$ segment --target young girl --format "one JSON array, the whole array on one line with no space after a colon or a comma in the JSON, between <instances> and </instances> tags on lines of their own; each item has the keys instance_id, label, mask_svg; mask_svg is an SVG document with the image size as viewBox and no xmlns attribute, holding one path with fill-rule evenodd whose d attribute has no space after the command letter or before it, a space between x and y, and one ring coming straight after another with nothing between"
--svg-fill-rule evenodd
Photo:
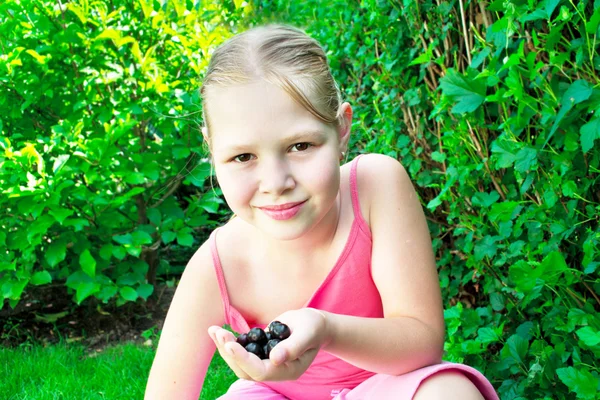
<instances>
[{"instance_id":1,"label":"young girl","mask_svg":"<svg viewBox=\"0 0 600 400\"><path fill-rule=\"evenodd\" d=\"M381 155L363 155L342 166L349 140L353 112L349 103L342 103L339 89L331 74L324 51L317 42L296 28L276 24L255 28L233 37L214 52L203 84L204 136L209 146L218 182L235 217L214 232L193 256L183 274L167 316L146 389L146 399L198 399L215 348L239 378L220 399L462 399L498 399L490 382L473 367L442 361L445 330L440 289L429 232L419 200L404 168L394 159ZM289 326L292 335L275 347L266 361L246 351L222 325L229 324L239 334L256 327L264 328L275 319Z\"/></svg>"}]
</instances>

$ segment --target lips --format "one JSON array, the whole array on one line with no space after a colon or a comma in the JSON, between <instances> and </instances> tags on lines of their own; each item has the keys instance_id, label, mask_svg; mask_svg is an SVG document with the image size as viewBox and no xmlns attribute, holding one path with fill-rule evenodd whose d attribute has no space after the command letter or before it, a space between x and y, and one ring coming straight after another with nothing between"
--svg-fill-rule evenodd
<instances>
[{"instance_id":1,"label":"lips","mask_svg":"<svg viewBox=\"0 0 600 400\"><path fill-rule=\"evenodd\" d=\"M264 207L259 207L264 214L273 219L279 221L284 220L288 220L292 218L299 213L306 200L301 202L287 203L279 205L275 205Z\"/></svg>"},{"instance_id":2,"label":"lips","mask_svg":"<svg viewBox=\"0 0 600 400\"><path fill-rule=\"evenodd\" d=\"M278 211L287 210L292 208L304 202L305 201L299 201L301 202L297 202L287 203L279 205L275 205L260 207L259 208L270 211Z\"/></svg>"}]
</instances>

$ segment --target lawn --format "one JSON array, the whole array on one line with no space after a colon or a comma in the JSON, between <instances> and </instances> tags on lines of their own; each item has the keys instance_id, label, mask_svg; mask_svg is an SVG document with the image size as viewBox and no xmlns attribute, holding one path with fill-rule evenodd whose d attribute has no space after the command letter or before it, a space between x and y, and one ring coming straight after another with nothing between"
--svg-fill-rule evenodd
<instances>
[{"instance_id":1,"label":"lawn","mask_svg":"<svg viewBox=\"0 0 600 400\"><path fill-rule=\"evenodd\" d=\"M15 349L0 348L0 400L50 400L55 399L68 400L117 399L143 399L146 382L155 353L152 348L133 344L125 344L107 348L101 352L88 355L84 346L75 343L67 344L63 343L46 347L30 345ZM211 400L224 393L236 377L216 352L208 371L200 399Z\"/></svg>"}]
</instances>

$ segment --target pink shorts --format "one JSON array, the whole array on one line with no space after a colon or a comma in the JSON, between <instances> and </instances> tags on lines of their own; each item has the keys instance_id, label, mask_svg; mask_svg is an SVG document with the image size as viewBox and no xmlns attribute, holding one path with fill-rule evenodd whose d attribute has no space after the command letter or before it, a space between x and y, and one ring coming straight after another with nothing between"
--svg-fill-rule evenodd
<instances>
[{"instance_id":1,"label":"pink shorts","mask_svg":"<svg viewBox=\"0 0 600 400\"><path fill-rule=\"evenodd\" d=\"M467 365L442 361L443 363L426 367L398 376L379 374L373 376L352 389L344 389L332 391L329 399L322 400L362 400L367 399L388 400L411 400L422 382L437 372L451 370L461 372L473 382L486 400L498 400L499 398L491 383L477 370ZM271 389L253 381L239 379L231 385L227 393L217 399L221 400L286 400L286 397Z\"/></svg>"}]
</instances>

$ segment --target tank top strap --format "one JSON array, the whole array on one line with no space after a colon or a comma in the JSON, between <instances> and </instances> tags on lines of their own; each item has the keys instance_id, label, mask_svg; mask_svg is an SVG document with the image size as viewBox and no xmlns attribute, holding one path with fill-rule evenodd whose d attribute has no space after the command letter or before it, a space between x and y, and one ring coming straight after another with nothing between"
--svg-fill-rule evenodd
<instances>
[{"instance_id":1,"label":"tank top strap","mask_svg":"<svg viewBox=\"0 0 600 400\"><path fill-rule=\"evenodd\" d=\"M364 155L360 154L355 157L351 164L350 179L350 184L352 203L355 218L364 232L370 234L370 229L367 222L364 218L361 211L359 197L358 193L357 176L357 170L358 160Z\"/></svg>"},{"instance_id":2,"label":"tank top strap","mask_svg":"<svg viewBox=\"0 0 600 400\"><path fill-rule=\"evenodd\" d=\"M211 252L213 260L213 264L217 277L220 292L224 308L225 318L227 324L230 324L230 303L228 294L225 282L224 275L222 267L218 253L216 242L216 235L219 228L216 228L211 234L209 239L210 243Z\"/></svg>"}]
</instances>

